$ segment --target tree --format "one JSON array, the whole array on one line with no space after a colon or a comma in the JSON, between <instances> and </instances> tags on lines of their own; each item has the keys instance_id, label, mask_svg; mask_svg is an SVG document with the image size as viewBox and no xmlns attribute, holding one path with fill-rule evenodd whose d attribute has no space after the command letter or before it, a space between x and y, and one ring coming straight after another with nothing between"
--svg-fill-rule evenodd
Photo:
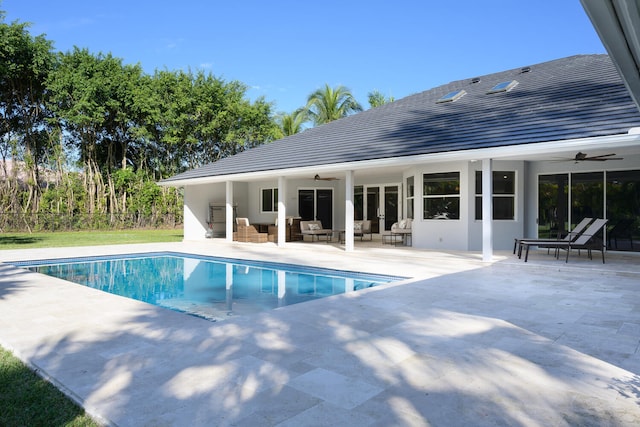
<instances>
[{"instance_id":1,"label":"tree","mask_svg":"<svg viewBox=\"0 0 640 427\"><path fill-rule=\"evenodd\" d=\"M382 93L377 90L368 93L368 101L371 108L374 108L395 101L393 96L386 98Z\"/></svg>"},{"instance_id":2,"label":"tree","mask_svg":"<svg viewBox=\"0 0 640 427\"><path fill-rule=\"evenodd\" d=\"M24 211L37 211L40 192L39 166L43 158L49 150L48 124L47 120L48 116L44 101L46 93L46 79L54 60L51 41L42 36L32 37L28 31L28 24L16 22L9 24L4 24L4 13L0 11L0 140L4 161L8 155L12 158L14 167L18 164L16 160L22 160L25 170L28 193L22 207Z\"/></svg>"},{"instance_id":3,"label":"tree","mask_svg":"<svg viewBox=\"0 0 640 427\"><path fill-rule=\"evenodd\" d=\"M335 88L331 88L327 83L325 87L316 91L309 95L306 107L310 118L315 125L327 123L347 116L356 112L362 111L362 107L355 99L348 88L340 85Z\"/></svg>"},{"instance_id":4,"label":"tree","mask_svg":"<svg viewBox=\"0 0 640 427\"><path fill-rule=\"evenodd\" d=\"M291 114L281 113L276 117L276 121L281 131L283 136L290 136L298 133L303 130L302 124L308 120L308 114L307 110L303 108L299 108L292 113Z\"/></svg>"}]
</instances>

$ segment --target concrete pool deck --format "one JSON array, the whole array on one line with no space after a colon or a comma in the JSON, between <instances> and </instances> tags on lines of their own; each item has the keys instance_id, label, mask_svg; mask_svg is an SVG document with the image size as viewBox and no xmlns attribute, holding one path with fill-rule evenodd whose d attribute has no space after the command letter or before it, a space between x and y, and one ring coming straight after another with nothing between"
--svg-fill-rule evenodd
<instances>
[{"instance_id":1,"label":"concrete pool deck","mask_svg":"<svg viewBox=\"0 0 640 427\"><path fill-rule=\"evenodd\" d=\"M124 426L315 426L328 425L381 426L574 426L640 426L640 256L608 254L605 266L595 253L592 261L573 255L567 264L537 250L526 264L509 253L497 253L494 263L482 263L478 253L425 251L372 244L349 253L327 243L291 244L282 249L272 245L213 242L29 250L0 251L0 331L0 344L40 371L105 424ZM12 267L10 261L167 250L410 276L410 280L215 323Z\"/></svg>"}]
</instances>

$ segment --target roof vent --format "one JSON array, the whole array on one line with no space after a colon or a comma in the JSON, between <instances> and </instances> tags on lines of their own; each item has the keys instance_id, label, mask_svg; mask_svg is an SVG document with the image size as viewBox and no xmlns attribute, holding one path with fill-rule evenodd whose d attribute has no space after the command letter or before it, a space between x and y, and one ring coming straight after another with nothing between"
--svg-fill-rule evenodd
<instances>
[{"instance_id":1,"label":"roof vent","mask_svg":"<svg viewBox=\"0 0 640 427\"><path fill-rule=\"evenodd\" d=\"M474 84L479 82L482 80L478 77L475 77L471 79L471 84Z\"/></svg>"},{"instance_id":2,"label":"roof vent","mask_svg":"<svg viewBox=\"0 0 640 427\"><path fill-rule=\"evenodd\" d=\"M514 80L511 81L501 82L488 91L487 94L490 94L503 92L507 92L514 88L514 87L518 85L518 81Z\"/></svg>"},{"instance_id":3,"label":"roof vent","mask_svg":"<svg viewBox=\"0 0 640 427\"><path fill-rule=\"evenodd\" d=\"M463 90L458 90L447 93L436 101L436 103L440 103L453 102L459 99L465 95L467 91Z\"/></svg>"},{"instance_id":4,"label":"roof vent","mask_svg":"<svg viewBox=\"0 0 640 427\"><path fill-rule=\"evenodd\" d=\"M521 74L527 73L531 71L531 67L527 67L529 66L521 68Z\"/></svg>"}]
</instances>

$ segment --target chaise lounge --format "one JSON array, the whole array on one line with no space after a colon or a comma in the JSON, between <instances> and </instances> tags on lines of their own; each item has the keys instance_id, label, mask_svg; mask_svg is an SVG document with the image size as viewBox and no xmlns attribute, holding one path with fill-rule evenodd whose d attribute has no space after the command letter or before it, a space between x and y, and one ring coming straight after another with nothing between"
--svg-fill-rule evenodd
<instances>
[{"instance_id":1,"label":"chaise lounge","mask_svg":"<svg viewBox=\"0 0 640 427\"><path fill-rule=\"evenodd\" d=\"M567 251L565 262L568 262L570 251L574 249L587 249L589 259L592 259L592 250L596 250L602 252L602 262L605 263L605 245L603 240L597 236L607 223L607 219L595 219L586 230L575 239L570 241L560 240L555 242L549 241L545 242L523 241L521 246L526 247L525 262L528 260L529 250L531 246L541 246L548 248L552 248L556 249L556 259L560 249Z\"/></svg>"},{"instance_id":2,"label":"chaise lounge","mask_svg":"<svg viewBox=\"0 0 640 427\"><path fill-rule=\"evenodd\" d=\"M517 247L518 258L521 258L522 249L525 242L530 245L535 245L536 242L538 247L546 247L545 243L549 242L554 243L560 241L572 241L579 237L586 228L593 220L593 218L589 218L585 218L576 225L573 230L568 233L563 239L559 237L555 239L535 239L533 238L529 239L525 238L521 239L516 238L514 244L513 252L515 255Z\"/></svg>"}]
</instances>

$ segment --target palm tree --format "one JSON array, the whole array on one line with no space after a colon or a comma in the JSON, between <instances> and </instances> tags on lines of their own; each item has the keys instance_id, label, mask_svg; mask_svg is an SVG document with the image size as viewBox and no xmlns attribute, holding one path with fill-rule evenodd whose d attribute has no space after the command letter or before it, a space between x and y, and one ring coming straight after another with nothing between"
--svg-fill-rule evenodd
<instances>
[{"instance_id":1,"label":"palm tree","mask_svg":"<svg viewBox=\"0 0 640 427\"><path fill-rule=\"evenodd\" d=\"M317 90L308 97L307 105L308 115L315 125L327 123L347 116L352 113L362 111L362 107L355 99L348 88L340 85L335 88L331 88L327 83L325 87Z\"/></svg>"},{"instance_id":2,"label":"palm tree","mask_svg":"<svg viewBox=\"0 0 640 427\"><path fill-rule=\"evenodd\" d=\"M284 136L289 136L301 132L303 129L302 124L308 120L307 110L303 108L299 108L290 114L284 113L279 114L276 120Z\"/></svg>"},{"instance_id":3,"label":"palm tree","mask_svg":"<svg viewBox=\"0 0 640 427\"><path fill-rule=\"evenodd\" d=\"M368 100L371 108L373 108L395 101L393 96L386 98L379 90L375 90L368 93Z\"/></svg>"}]
</instances>

